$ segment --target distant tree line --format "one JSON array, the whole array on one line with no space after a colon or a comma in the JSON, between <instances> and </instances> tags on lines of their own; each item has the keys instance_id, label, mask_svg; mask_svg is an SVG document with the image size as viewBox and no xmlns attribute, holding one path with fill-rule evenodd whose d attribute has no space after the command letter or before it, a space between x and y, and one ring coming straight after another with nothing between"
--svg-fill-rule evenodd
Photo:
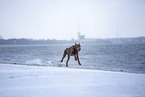
<instances>
[{"instance_id":1,"label":"distant tree line","mask_svg":"<svg viewBox=\"0 0 145 97\"><path fill-rule=\"evenodd\" d=\"M113 44L111 43L116 44L141 44L139 43L143 44L141 43L145 44L145 37L137 37L135 38L117 38L101 39L93 39L93 42L91 39L91 41L86 39L84 40L79 41L75 40L69 40L71 41L65 40L54 40L56 39L52 40L49 39L45 40L39 40L27 39L21 38L23 39L0 39L0 45L24 45L39 44L63 44L70 43L74 44L76 42L83 43L87 43L91 44L89 43L102 44L111 44L109 43Z\"/></svg>"},{"instance_id":2,"label":"distant tree line","mask_svg":"<svg viewBox=\"0 0 145 97\"><path fill-rule=\"evenodd\" d=\"M21 38L23 39L6 39L8 40L4 39L0 39L0 45L9 44L19 44L17 45L24 44L58 44L71 42L72 41L62 40L48 40L50 39L46 40L39 40L27 39Z\"/></svg>"}]
</instances>

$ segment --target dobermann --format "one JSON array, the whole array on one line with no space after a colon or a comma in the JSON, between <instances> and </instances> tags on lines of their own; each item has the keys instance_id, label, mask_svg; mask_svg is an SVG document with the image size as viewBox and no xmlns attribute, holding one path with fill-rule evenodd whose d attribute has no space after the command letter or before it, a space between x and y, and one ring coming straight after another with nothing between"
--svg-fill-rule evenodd
<instances>
[{"instance_id":1,"label":"dobermann","mask_svg":"<svg viewBox=\"0 0 145 97\"><path fill-rule=\"evenodd\" d=\"M63 62L63 60L67 54L68 56L68 58L66 62L66 67L68 67L68 62L70 58L70 56L74 56L74 57L77 62L78 59L78 64L81 65L80 61L79 60L78 53L81 49L81 45L80 44L76 44L76 42L74 46L73 44L71 47L65 49L64 52L62 59L60 62Z\"/></svg>"}]
</instances>

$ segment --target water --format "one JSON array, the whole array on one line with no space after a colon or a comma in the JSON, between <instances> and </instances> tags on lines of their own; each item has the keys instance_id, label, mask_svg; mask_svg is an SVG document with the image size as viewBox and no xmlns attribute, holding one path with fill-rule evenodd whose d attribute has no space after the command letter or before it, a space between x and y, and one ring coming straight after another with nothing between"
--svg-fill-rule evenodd
<instances>
[{"instance_id":1,"label":"water","mask_svg":"<svg viewBox=\"0 0 145 97\"><path fill-rule=\"evenodd\" d=\"M84 68L91 69L104 70L115 71L126 72L141 73L145 73L145 44L106 44L100 45L94 44L84 44L80 46L82 48L79 54L80 60L80 61L82 65L78 65L77 61L74 60L74 57L71 57L69 63L69 67L74 68ZM65 44L60 44L58 45L1 45L0 48L0 63L4 63L25 65L35 66L52 66L65 67L65 63L67 59L67 55L66 57L62 63L60 61L62 57L64 49L71 46L71 44L63 45Z\"/></svg>"}]
</instances>

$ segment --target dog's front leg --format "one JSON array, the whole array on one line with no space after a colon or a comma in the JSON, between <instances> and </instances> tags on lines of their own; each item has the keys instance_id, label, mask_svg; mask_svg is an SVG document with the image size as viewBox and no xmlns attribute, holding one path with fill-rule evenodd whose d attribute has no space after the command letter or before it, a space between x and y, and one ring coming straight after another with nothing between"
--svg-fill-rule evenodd
<instances>
[{"instance_id":1,"label":"dog's front leg","mask_svg":"<svg viewBox=\"0 0 145 97\"><path fill-rule=\"evenodd\" d=\"M70 55L68 55L68 58L66 62L66 67L68 67L68 62L70 58Z\"/></svg>"},{"instance_id":2,"label":"dog's front leg","mask_svg":"<svg viewBox=\"0 0 145 97\"><path fill-rule=\"evenodd\" d=\"M77 61L77 55L76 54L74 55L75 61Z\"/></svg>"},{"instance_id":3,"label":"dog's front leg","mask_svg":"<svg viewBox=\"0 0 145 97\"><path fill-rule=\"evenodd\" d=\"M78 64L81 65L81 62L80 64L78 53L77 56Z\"/></svg>"}]
</instances>

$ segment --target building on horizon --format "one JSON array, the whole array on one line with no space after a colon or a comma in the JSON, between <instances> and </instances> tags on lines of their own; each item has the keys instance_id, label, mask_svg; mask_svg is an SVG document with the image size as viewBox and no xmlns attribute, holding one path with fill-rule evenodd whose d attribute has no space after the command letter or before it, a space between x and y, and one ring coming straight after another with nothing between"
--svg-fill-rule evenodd
<instances>
[{"instance_id":1,"label":"building on horizon","mask_svg":"<svg viewBox=\"0 0 145 97\"><path fill-rule=\"evenodd\" d=\"M81 35L79 31L78 34L78 41L84 40L85 39L85 35Z\"/></svg>"},{"instance_id":2,"label":"building on horizon","mask_svg":"<svg viewBox=\"0 0 145 97\"><path fill-rule=\"evenodd\" d=\"M3 39L1 35L0 38L1 39Z\"/></svg>"},{"instance_id":3,"label":"building on horizon","mask_svg":"<svg viewBox=\"0 0 145 97\"><path fill-rule=\"evenodd\" d=\"M85 39L85 35L81 35L79 29L79 22L78 25L78 41L80 41L84 39Z\"/></svg>"},{"instance_id":4,"label":"building on horizon","mask_svg":"<svg viewBox=\"0 0 145 97\"><path fill-rule=\"evenodd\" d=\"M80 43L91 43L89 44L96 43L100 43L98 44L103 43L110 43L110 42L103 39L91 38L86 38L85 35L82 35L79 30L79 22L78 25L78 40L76 40Z\"/></svg>"},{"instance_id":5,"label":"building on horizon","mask_svg":"<svg viewBox=\"0 0 145 97\"><path fill-rule=\"evenodd\" d=\"M79 23L78 26L78 42L85 43L92 43L96 42L97 39L95 38L85 38L85 35L81 35L80 31L79 30Z\"/></svg>"}]
</instances>

